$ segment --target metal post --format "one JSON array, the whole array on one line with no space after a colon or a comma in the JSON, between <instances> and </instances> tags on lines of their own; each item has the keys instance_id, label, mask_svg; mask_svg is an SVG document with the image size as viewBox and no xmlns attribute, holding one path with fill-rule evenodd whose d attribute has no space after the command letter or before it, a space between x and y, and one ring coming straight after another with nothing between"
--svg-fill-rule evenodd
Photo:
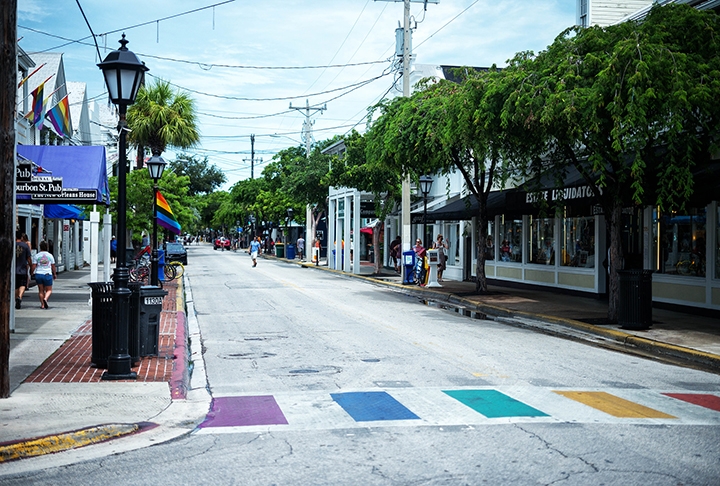
<instances>
[{"instance_id":1,"label":"metal post","mask_svg":"<svg viewBox=\"0 0 720 486\"><path fill-rule=\"evenodd\" d=\"M427 194L423 193L424 206L423 219L423 243L425 248L429 248L427 242L426 238L427 238L426 224L427 216Z\"/></svg>"},{"instance_id":2,"label":"metal post","mask_svg":"<svg viewBox=\"0 0 720 486\"><path fill-rule=\"evenodd\" d=\"M158 286L159 257L158 250L157 223L157 193L158 189L157 180L154 181L153 196L153 234L152 241L151 264L151 277L150 281L152 286Z\"/></svg>"},{"instance_id":3,"label":"metal post","mask_svg":"<svg viewBox=\"0 0 720 486\"><path fill-rule=\"evenodd\" d=\"M127 108L126 104L119 104L119 156L118 179L118 218L117 225L118 229L117 240L118 244L117 263L113 273L114 287L112 294L115 319L111 322L110 335L111 353L108 359L108 369L102 376L102 380L114 380L137 379L136 373L131 371L131 358L129 354L129 303L131 292L128 287L129 277L126 258L126 172L127 168L126 145L126 134L127 130L126 113Z\"/></svg>"}]
</instances>

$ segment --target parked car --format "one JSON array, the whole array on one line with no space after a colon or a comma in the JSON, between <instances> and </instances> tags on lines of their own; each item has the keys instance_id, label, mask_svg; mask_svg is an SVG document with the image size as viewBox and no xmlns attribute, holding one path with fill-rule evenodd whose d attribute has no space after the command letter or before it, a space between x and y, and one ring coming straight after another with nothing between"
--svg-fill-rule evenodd
<instances>
[{"instance_id":1,"label":"parked car","mask_svg":"<svg viewBox=\"0 0 720 486\"><path fill-rule=\"evenodd\" d=\"M181 243L177 242L167 242L165 246L165 262L173 262L175 261L180 262L186 266L188 262L187 257L187 252L185 248Z\"/></svg>"},{"instance_id":2,"label":"parked car","mask_svg":"<svg viewBox=\"0 0 720 486\"><path fill-rule=\"evenodd\" d=\"M228 239L224 237L220 237L214 240L214 250L220 249L224 248L229 250L231 247L231 241Z\"/></svg>"}]
</instances>

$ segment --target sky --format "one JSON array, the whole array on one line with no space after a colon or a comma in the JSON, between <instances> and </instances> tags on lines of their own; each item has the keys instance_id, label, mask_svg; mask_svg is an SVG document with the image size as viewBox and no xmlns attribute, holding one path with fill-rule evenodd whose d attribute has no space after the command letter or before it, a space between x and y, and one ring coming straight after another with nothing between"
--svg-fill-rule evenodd
<instances>
[{"instance_id":1,"label":"sky","mask_svg":"<svg viewBox=\"0 0 720 486\"><path fill-rule=\"evenodd\" d=\"M303 144L302 131L307 105L325 110L310 110L314 140L320 141L355 130L364 132L367 109L392 92L401 93L402 82L392 64L395 56L395 29L403 23L403 0L125 0L116 3L105 0L18 0L18 44L27 52L62 52L67 80L87 83L87 98L108 103L103 77L96 65L100 60L90 30L95 34L102 58L119 47L118 41L125 32L129 47L149 69L145 82L151 83L161 78L195 99L201 142L185 152L207 158L226 174L225 190L238 181L250 178L251 134L255 139L255 178L279 150ZM417 64L489 67L494 64L501 67L519 51L543 51L558 34L575 23L575 0L441 0L425 5L412 0L411 17L413 55ZM169 148L162 156L171 161L179 152Z\"/></svg>"}]
</instances>

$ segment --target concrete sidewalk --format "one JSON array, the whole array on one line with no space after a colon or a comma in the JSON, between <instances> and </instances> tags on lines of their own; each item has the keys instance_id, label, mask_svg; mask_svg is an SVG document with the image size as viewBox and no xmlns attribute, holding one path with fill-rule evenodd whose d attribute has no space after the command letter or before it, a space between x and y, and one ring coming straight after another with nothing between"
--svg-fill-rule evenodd
<instances>
[{"instance_id":1,"label":"concrete sidewalk","mask_svg":"<svg viewBox=\"0 0 720 486\"><path fill-rule=\"evenodd\" d=\"M194 315L191 289L173 282L165 285L168 295L164 300L160 321L159 356L143 358L133 370L138 373L138 380L109 382L100 380L103 370L91 366L91 338L90 273L88 269L61 273L54 284L48 310L41 309L35 288L25 293L22 309L16 311L15 332L11 334L10 371L11 397L0 401L0 477L43 467L58 466L122 451L140 448L166 441L192 431L209 409L210 398L205 386L204 365L199 353L200 335ZM188 361L195 362L191 379ZM195 344L195 352L187 342ZM97 444L93 447L81 447L89 444Z\"/></svg>"}]
</instances>

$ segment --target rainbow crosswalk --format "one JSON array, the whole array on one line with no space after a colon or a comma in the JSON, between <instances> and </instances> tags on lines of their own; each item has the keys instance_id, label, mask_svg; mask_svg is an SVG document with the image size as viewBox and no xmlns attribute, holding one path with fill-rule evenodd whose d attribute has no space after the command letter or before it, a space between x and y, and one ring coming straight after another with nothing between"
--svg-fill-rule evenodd
<instances>
[{"instance_id":1,"label":"rainbow crosswalk","mask_svg":"<svg viewBox=\"0 0 720 486\"><path fill-rule=\"evenodd\" d=\"M210 411L200 427L200 433L220 433L274 429L297 430L363 427L370 425L397 426L418 426L485 425L525 422L559 423L563 422L625 424L720 425L720 394L709 392L671 392L642 389L613 389L577 390L544 388L528 386L489 388L401 388L336 392L311 391L281 392L271 394L215 397Z\"/></svg>"}]
</instances>

